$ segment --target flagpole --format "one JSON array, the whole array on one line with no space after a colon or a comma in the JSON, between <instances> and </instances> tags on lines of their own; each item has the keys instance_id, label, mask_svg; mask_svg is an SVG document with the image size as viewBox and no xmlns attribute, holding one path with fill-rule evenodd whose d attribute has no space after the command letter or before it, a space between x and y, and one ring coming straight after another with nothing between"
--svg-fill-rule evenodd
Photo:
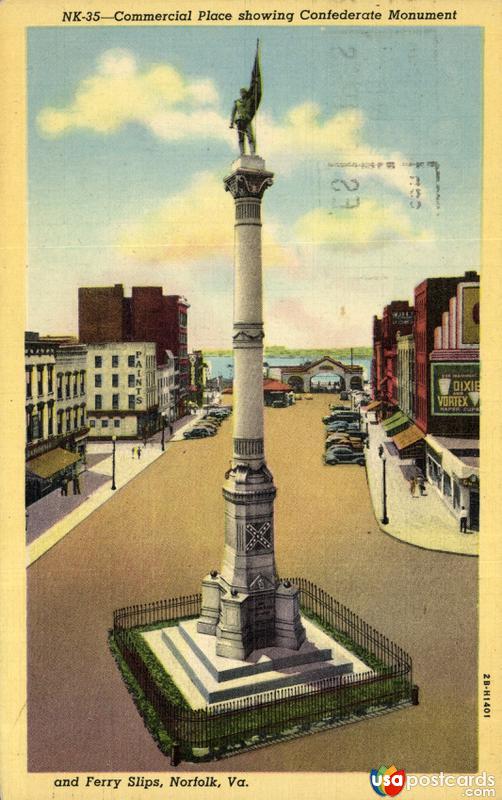
<instances>
[{"instance_id":1,"label":"flagpole","mask_svg":"<svg viewBox=\"0 0 502 800\"><path fill-rule=\"evenodd\" d=\"M261 79L261 69L259 48L259 44L260 40L257 37L256 58L258 67L260 74L260 81ZM258 141L258 108L256 112L255 129L255 146L256 152L258 149L257 143ZM254 93L255 91L255 109L257 102L257 95L258 87L255 81Z\"/></svg>"}]
</instances>

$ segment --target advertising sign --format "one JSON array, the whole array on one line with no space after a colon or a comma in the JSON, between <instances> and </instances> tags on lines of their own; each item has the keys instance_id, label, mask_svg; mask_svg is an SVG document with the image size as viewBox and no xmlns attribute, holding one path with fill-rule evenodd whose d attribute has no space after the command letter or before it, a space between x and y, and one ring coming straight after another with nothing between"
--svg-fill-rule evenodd
<instances>
[{"instance_id":1,"label":"advertising sign","mask_svg":"<svg viewBox=\"0 0 502 800\"><path fill-rule=\"evenodd\" d=\"M480 291L479 286L461 286L461 306L462 310L461 321L461 345L479 345L480 339L479 322L480 324L479 313L479 297Z\"/></svg>"},{"instance_id":2,"label":"advertising sign","mask_svg":"<svg viewBox=\"0 0 502 800\"><path fill-rule=\"evenodd\" d=\"M458 363L454 362L431 363L431 415L456 416L479 416L479 401L480 397L479 390L479 362Z\"/></svg>"}]
</instances>

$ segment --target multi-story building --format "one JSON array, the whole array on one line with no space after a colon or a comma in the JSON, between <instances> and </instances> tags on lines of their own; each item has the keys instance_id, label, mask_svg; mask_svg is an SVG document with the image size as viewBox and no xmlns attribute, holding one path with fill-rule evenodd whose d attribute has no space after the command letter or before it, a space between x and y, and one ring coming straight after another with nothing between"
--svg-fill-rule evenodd
<instances>
[{"instance_id":1,"label":"multi-story building","mask_svg":"<svg viewBox=\"0 0 502 800\"><path fill-rule=\"evenodd\" d=\"M196 350L189 354L189 377L190 401L199 407L203 405L206 386L207 372L207 365L204 360L203 354L201 350Z\"/></svg>"},{"instance_id":2,"label":"multi-story building","mask_svg":"<svg viewBox=\"0 0 502 800\"><path fill-rule=\"evenodd\" d=\"M460 279L457 284L455 294L446 301L443 313L436 315L440 322L433 331L434 348L429 355L429 368L430 378L428 402L428 432L425 438L427 459L426 466L428 479L435 487L451 512L457 517L463 505L468 512L468 524L471 529L479 529L479 440L480 382L479 361L479 281L473 280L475 273L467 273L464 280Z\"/></svg>"},{"instance_id":3,"label":"multi-story building","mask_svg":"<svg viewBox=\"0 0 502 800\"><path fill-rule=\"evenodd\" d=\"M118 438L146 438L159 429L156 366L156 348L154 342L109 342L100 344L89 344L87 350L88 394L88 417L90 437L102 439L114 436Z\"/></svg>"},{"instance_id":4,"label":"multi-story building","mask_svg":"<svg viewBox=\"0 0 502 800\"><path fill-rule=\"evenodd\" d=\"M413 328L414 310L407 301L393 301L384 308L381 321L375 316L373 322L373 349L372 384L373 397L382 401L383 406L391 413L394 408L398 406L397 351L397 334L405 335L411 333Z\"/></svg>"},{"instance_id":5,"label":"multi-story building","mask_svg":"<svg viewBox=\"0 0 502 800\"><path fill-rule=\"evenodd\" d=\"M188 324L188 311L189 305L185 298L178 295L163 295L162 287L133 287L131 297L125 297L123 286L117 283L114 287L92 287L79 289L79 340L91 344L110 342L154 342L156 346L156 358L159 367L165 365L165 352L170 351L177 361L177 373L179 381L176 391L176 417L186 414L189 397Z\"/></svg>"},{"instance_id":6,"label":"multi-story building","mask_svg":"<svg viewBox=\"0 0 502 800\"><path fill-rule=\"evenodd\" d=\"M172 351L166 351L166 354L163 365L157 367L157 383L158 405L158 413L163 420L163 424L167 424L173 422L176 418L176 361Z\"/></svg>"},{"instance_id":7,"label":"multi-story building","mask_svg":"<svg viewBox=\"0 0 502 800\"><path fill-rule=\"evenodd\" d=\"M397 349L397 399L399 408L409 417L412 418L414 414L415 376L415 359L414 338L412 333L404 335L398 332L396 337Z\"/></svg>"},{"instance_id":8,"label":"multi-story building","mask_svg":"<svg viewBox=\"0 0 502 800\"><path fill-rule=\"evenodd\" d=\"M479 418L468 418L465 414L440 412L435 403L431 389L434 376L438 376L441 370L431 366L436 361L430 357L440 342L435 329L441 328L441 341L449 342L450 325L460 325L459 308L452 305L451 321L449 316L450 303L457 294L457 286L462 283L472 287L479 287L479 279L476 272L466 272L464 276L448 278L434 278L426 279L415 288L415 323L414 328L415 352L415 374L416 390L414 415L417 426L426 434L472 436L477 437L479 433ZM448 312L448 324L444 321ZM467 349L459 346L459 350Z\"/></svg>"},{"instance_id":9,"label":"multi-story building","mask_svg":"<svg viewBox=\"0 0 502 800\"><path fill-rule=\"evenodd\" d=\"M25 339L26 408L26 497L28 505L61 485L62 481L80 472L84 467L88 432L86 414L86 349L84 345L63 343L68 340L53 337L43 339L36 333L28 332Z\"/></svg>"}]
</instances>

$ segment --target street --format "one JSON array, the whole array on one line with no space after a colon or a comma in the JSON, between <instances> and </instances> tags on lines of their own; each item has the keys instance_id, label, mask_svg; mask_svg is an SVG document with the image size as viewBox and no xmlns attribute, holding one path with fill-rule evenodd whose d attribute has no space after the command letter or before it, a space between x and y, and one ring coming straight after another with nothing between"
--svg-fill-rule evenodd
<instances>
[{"instance_id":1,"label":"street","mask_svg":"<svg viewBox=\"0 0 502 800\"><path fill-rule=\"evenodd\" d=\"M267 461L279 490L275 505L275 548L279 575L287 577L304 576L318 584L411 654L414 664L414 680L420 687L420 705L363 722L282 743L209 764L203 770L366 771L387 762L411 772L470 772L477 767L477 559L420 549L387 536L375 522L364 468L354 465L327 467L322 462L324 436L321 418L327 411L329 396L319 394L288 409L265 408ZM163 455L122 488L118 473L116 494L29 567L28 665L29 765L30 771L173 771L147 733L108 650L106 639L114 608L199 591L202 577L211 569L219 569L223 547L223 475L230 461L232 419L225 421L215 438L172 442ZM201 771L200 765L183 764L180 769Z\"/></svg>"}]
</instances>

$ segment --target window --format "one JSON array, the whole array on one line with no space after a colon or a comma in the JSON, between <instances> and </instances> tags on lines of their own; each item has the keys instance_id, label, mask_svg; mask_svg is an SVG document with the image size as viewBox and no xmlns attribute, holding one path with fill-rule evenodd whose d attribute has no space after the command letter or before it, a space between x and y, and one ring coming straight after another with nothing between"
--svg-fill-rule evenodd
<instances>
[{"instance_id":1,"label":"window","mask_svg":"<svg viewBox=\"0 0 502 800\"><path fill-rule=\"evenodd\" d=\"M129 355L128 358L128 367L134 367L135 365L135 359L134 355Z\"/></svg>"},{"instance_id":2,"label":"window","mask_svg":"<svg viewBox=\"0 0 502 800\"><path fill-rule=\"evenodd\" d=\"M119 385L119 376L117 373L113 373L115 374L112 374L112 387L118 387Z\"/></svg>"},{"instance_id":3,"label":"window","mask_svg":"<svg viewBox=\"0 0 502 800\"><path fill-rule=\"evenodd\" d=\"M71 394L71 388L70 384L71 380L71 374L66 372L65 377L65 396L66 398L70 398Z\"/></svg>"},{"instance_id":4,"label":"window","mask_svg":"<svg viewBox=\"0 0 502 800\"><path fill-rule=\"evenodd\" d=\"M63 432L63 413L62 411L58 411L57 416L57 431L58 435L62 434Z\"/></svg>"},{"instance_id":5,"label":"window","mask_svg":"<svg viewBox=\"0 0 502 800\"><path fill-rule=\"evenodd\" d=\"M102 357L100 356L95 356L95 368L101 368L102 366Z\"/></svg>"},{"instance_id":6,"label":"window","mask_svg":"<svg viewBox=\"0 0 502 800\"><path fill-rule=\"evenodd\" d=\"M117 355L112 355L112 367L114 368L118 368L119 364L119 356Z\"/></svg>"},{"instance_id":7,"label":"window","mask_svg":"<svg viewBox=\"0 0 502 800\"><path fill-rule=\"evenodd\" d=\"M98 374L95 374L95 387L102 387L102 376L99 372Z\"/></svg>"},{"instance_id":8,"label":"window","mask_svg":"<svg viewBox=\"0 0 502 800\"><path fill-rule=\"evenodd\" d=\"M107 420L109 419L102 419L101 422L101 427L104 428L108 428L109 421Z\"/></svg>"},{"instance_id":9,"label":"window","mask_svg":"<svg viewBox=\"0 0 502 800\"><path fill-rule=\"evenodd\" d=\"M114 419L114 427L116 428L120 428L121 421L119 420L121 419Z\"/></svg>"},{"instance_id":10,"label":"window","mask_svg":"<svg viewBox=\"0 0 502 800\"><path fill-rule=\"evenodd\" d=\"M135 409L135 395L128 395L128 408L131 409Z\"/></svg>"},{"instance_id":11,"label":"window","mask_svg":"<svg viewBox=\"0 0 502 800\"><path fill-rule=\"evenodd\" d=\"M99 410L102 409L102 395L100 394L96 394L95 397L95 409Z\"/></svg>"},{"instance_id":12,"label":"window","mask_svg":"<svg viewBox=\"0 0 502 800\"><path fill-rule=\"evenodd\" d=\"M135 375L129 373L128 376L128 387L134 387L135 385Z\"/></svg>"},{"instance_id":13,"label":"window","mask_svg":"<svg viewBox=\"0 0 502 800\"><path fill-rule=\"evenodd\" d=\"M73 376L73 395L75 398L78 394L78 372L75 372Z\"/></svg>"},{"instance_id":14,"label":"window","mask_svg":"<svg viewBox=\"0 0 502 800\"><path fill-rule=\"evenodd\" d=\"M53 406L49 404L48 409L48 435L51 436L53 435Z\"/></svg>"},{"instance_id":15,"label":"window","mask_svg":"<svg viewBox=\"0 0 502 800\"><path fill-rule=\"evenodd\" d=\"M92 429L93 428L96 426L96 422L95 419L90 419L89 421L89 425Z\"/></svg>"},{"instance_id":16,"label":"window","mask_svg":"<svg viewBox=\"0 0 502 800\"><path fill-rule=\"evenodd\" d=\"M80 421L81 428L85 426L85 408L81 408Z\"/></svg>"},{"instance_id":17,"label":"window","mask_svg":"<svg viewBox=\"0 0 502 800\"><path fill-rule=\"evenodd\" d=\"M117 394L113 394L112 397L112 408L114 409L118 409L119 407L119 395Z\"/></svg>"},{"instance_id":18,"label":"window","mask_svg":"<svg viewBox=\"0 0 502 800\"><path fill-rule=\"evenodd\" d=\"M53 391L53 378L54 370L53 366L48 366L48 393L52 393Z\"/></svg>"},{"instance_id":19,"label":"window","mask_svg":"<svg viewBox=\"0 0 502 800\"><path fill-rule=\"evenodd\" d=\"M62 399L63 395L63 374L58 372L57 377L57 399Z\"/></svg>"},{"instance_id":20,"label":"window","mask_svg":"<svg viewBox=\"0 0 502 800\"><path fill-rule=\"evenodd\" d=\"M43 367L37 367L37 388L38 396L44 395L43 394Z\"/></svg>"},{"instance_id":21,"label":"window","mask_svg":"<svg viewBox=\"0 0 502 800\"><path fill-rule=\"evenodd\" d=\"M66 412L66 432L69 432L71 429L71 409L67 409Z\"/></svg>"},{"instance_id":22,"label":"window","mask_svg":"<svg viewBox=\"0 0 502 800\"><path fill-rule=\"evenodd\" d=\"M85 371L81 371L80 374L80 393L83 394L85 393Z\"/></svg>"},{"instance_id":23,"label":"window","mask_svg":"<svg viewBox=\"0 0 502 800\"><path fill-rule=\"evenodd\" d=\"M27 399L32 397L32 369L27 367L26 372L26 395Z\"/></svg>"}]
</instances>

